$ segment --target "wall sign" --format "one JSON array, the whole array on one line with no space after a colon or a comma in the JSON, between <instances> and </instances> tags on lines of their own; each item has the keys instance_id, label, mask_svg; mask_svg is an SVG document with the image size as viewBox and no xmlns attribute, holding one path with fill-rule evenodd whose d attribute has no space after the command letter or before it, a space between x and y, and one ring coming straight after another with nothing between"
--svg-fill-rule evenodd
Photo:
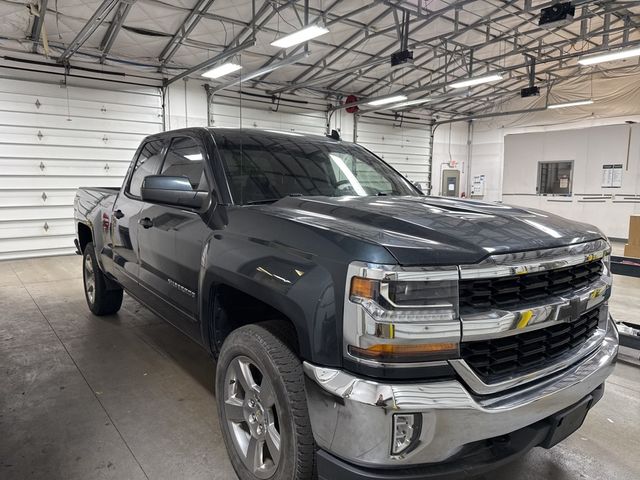
<instances>
[{"instance_id":1,"label":"wall sign","mask_svg":"<svg viewBox=\"0 0 640 480\"><path fill-rule=\"evenodd\" d=\"M601 186L604 188L620 188L622 185L622 178L623 164L606 164L602 166L602 179Z\"/></svg>"}]
</instances>

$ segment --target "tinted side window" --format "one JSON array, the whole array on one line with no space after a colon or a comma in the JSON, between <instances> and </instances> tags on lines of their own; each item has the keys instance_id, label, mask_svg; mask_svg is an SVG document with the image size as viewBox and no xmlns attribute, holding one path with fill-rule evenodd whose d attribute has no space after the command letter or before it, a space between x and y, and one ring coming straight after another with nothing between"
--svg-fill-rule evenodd
<instances>
[{"instance_id":1,"label":"tinted side window","mask_svg":"<svg viewBox=\"0 0 640 480\"><path fill-rule=\"evenodd\" d=\"M141 193L141 186L145 177L149 175L154 175L158 173L162 162L162 155L163 141L155 140L144 144L141 150L129 183L129 193L134 196L140 197Z\"/></svg>"},{"instance_id":2,"label":"tinted side window","mask_svg":"<svg viewBox=\"0 0 640 480\"><path fill-rule=\"evenodd\" d=\"M204 156L202 151L198 145L193 139L186 137L180 137L173 140L168 150L162 169L161 175L166 176L183 176L188 178L194 190L204 191L208 191L209 189L204 169Z\"/></svg>"}]
</instances>

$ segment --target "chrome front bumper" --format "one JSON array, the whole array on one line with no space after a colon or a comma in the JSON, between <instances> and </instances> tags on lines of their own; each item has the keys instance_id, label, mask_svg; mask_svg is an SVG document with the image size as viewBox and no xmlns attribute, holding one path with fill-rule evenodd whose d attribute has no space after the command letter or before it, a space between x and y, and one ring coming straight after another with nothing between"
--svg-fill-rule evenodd
<instances>
[{"instance_id":1,"label":"chrome front bumper","mask_svg":"<svg viewBox=\"0 0 640 480\"><path fill-rule=\"evenodd\" d=\"M606 336L598 349L567 369L544 380L502 394L480 397L473 395L464 384L455 380L418 384L384 384L354 376L345 371L315 366L305 362L307 396L314 437L318 446L336 456L354 464L373 467L400 467L443 462L457 454L467 444L511 433L544 419L570 406L593 391L604 382L613 370L618 350L618 334L613 322L609 320ZM396 456L391 455L393 413L422 413L422 429L418 445L408 453Z\"/></svg>"}]
</instances>

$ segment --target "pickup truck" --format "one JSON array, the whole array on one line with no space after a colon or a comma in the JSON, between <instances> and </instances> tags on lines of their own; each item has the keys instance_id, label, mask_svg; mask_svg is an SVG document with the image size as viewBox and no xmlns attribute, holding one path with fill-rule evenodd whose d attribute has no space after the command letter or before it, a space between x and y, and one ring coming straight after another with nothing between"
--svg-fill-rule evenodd
<instances>
[{"instance_id":1,"label":"pickup truck","mask_svg":"<svg viewBox=\"0 0 640 480\"><path fill-rule=\"evenodd\" d=\"M587 413L603 395L605 380L615 367L619 336L607 310L611 283L609 241L597 228L538 211L481 201L426 196L400 174L367 149L332 136L240 129L191 128L150 135L140 146L120 189L80 188L75 203L76 245L83 258L83 275L87 306L97 316L117 313L125 291L209 351L216 360L216 400L222 433L233 466L240 479L304 480L430 479L482 474L537 446L550 448L579 428Z\"/></svg>"}]
</instances>

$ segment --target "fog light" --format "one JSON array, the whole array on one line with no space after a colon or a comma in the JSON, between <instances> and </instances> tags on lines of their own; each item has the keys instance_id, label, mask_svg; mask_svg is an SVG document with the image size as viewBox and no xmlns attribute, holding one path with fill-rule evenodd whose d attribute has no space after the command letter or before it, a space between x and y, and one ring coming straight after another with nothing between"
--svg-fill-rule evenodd
<instances>
[{"instance_id":1,"label":"fog light","mask_svg":"<svg viewBox=\"0 0 640 480\"><path fill-rule=\"evenodd\" d=\"M393 433L391 453L395 455L403 453L408 453L415 445L420 436L422 420L422 416L419 414L394 414L393 419Z\"/></svg>"}]
</instances>

